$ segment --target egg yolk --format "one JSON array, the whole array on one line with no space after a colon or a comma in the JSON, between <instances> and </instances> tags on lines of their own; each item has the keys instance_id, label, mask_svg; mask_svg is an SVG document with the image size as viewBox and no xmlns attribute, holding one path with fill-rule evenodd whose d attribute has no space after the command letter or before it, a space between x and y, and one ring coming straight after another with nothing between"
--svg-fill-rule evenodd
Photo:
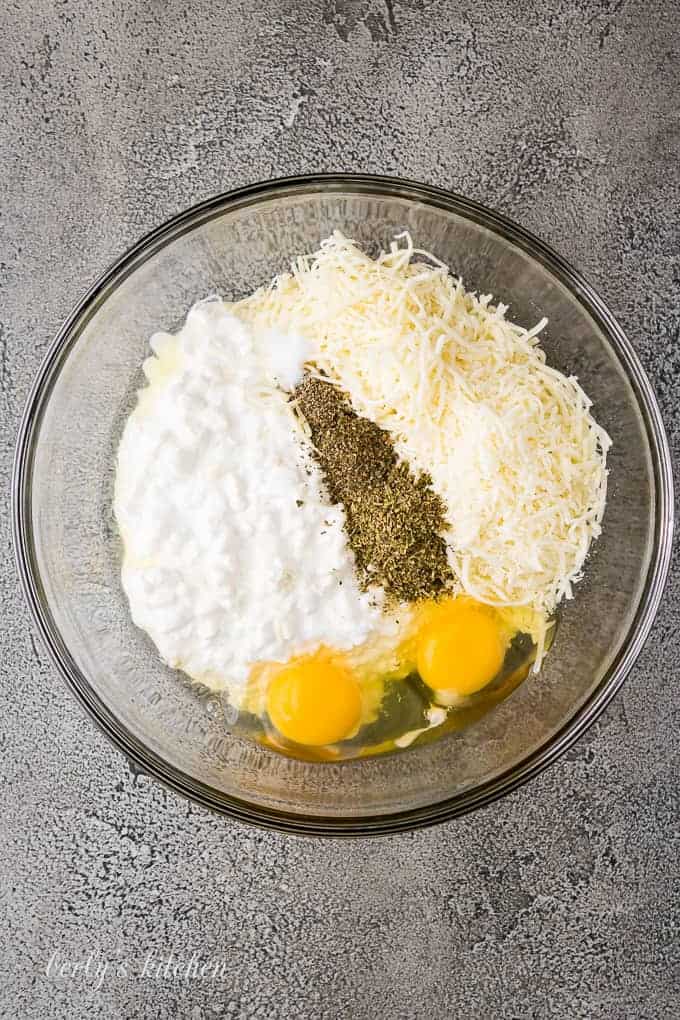
<instances>
[{"instance_id":1,"label":"egg yolk","mask_svg":"<svg viewBox=\"0 0 680 1020\"><path fill-rule=\"evenodd\" d=\"M317 655L290 664L277 673L271 680L267 695L267 709L271 722L283 736L296 743L315 746L331 744L350 736L357 726L361 711L361 699L359 685L349 670L325 657Z\"/></svg>"},{"instance_id":2,"label":"egg yolk","mask_svg":"<svg viewBox=\"0 0 680 1020\"><path fill-rule=\"evenodd\" d=\"M430 623L425 626L418 640L417 659L418 670L423 681L434 690L462 696L473 694L488 684L500 670L505 656L505 646L499 626L492 610L471 600L460 598L438 608Z\"/></svg>"}]
</instances>

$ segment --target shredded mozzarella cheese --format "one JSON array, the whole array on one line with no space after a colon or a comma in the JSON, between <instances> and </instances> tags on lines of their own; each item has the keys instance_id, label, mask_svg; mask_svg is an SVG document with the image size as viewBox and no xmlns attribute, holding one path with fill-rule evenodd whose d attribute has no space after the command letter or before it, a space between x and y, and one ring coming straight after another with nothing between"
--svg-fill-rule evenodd
<instances>
[{"instance_id":1,"label":"shredded mozzarella cheese","mask_svg":"<svg viewBox=\"0 0 680 1020\"><path fill-rule=\"evenodd\" d=\"M575 380L548 366L538 339L547 319L528 330L505 319L506 306L467 291L442 262L414 246L409 234L399 234L386 252L375 261L338 231L313 255L298 258L291 270L233 307L238 317L303 338L312 344L314 366L349 393L356 410L391 433L398 454L415 469L426 472L448 508L447 555L464 591L489 604L527 606L549 615L562 598L570 598L592 541L600 534L606 495L606 453L612 442L590 413L591 402Z\"/></svg>"}]
</instances>

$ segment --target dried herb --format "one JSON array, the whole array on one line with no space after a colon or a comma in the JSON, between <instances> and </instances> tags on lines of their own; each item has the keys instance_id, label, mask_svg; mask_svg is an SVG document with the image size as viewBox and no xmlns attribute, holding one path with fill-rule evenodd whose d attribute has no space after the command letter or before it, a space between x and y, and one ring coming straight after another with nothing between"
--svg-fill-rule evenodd
<instances>
[{"instance_id":1,"label":"dried herb","mask_svg":"<svg viewBox=\"0 0 680 1020\"><path fill-rule=\"evenodd\" d=\"M296 407L308 422L316 457L322 471L330 500L344 505L348 540L355 555L360 580L364 587L379 583L394 600L411 601L440 595L452 580L442 533L445 528L444 504L432 490L429 475L413 475L406 464L398 460L388 433L370 421L357 415L346 396L329 382L307 376L295 392Z\"/></svg>"}]
</instances>

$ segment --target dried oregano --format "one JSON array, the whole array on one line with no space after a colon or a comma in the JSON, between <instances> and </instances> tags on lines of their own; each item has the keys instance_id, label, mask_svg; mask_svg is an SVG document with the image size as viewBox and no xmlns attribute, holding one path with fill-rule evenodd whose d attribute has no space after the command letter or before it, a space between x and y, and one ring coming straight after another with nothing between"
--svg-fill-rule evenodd
<instances>
[{"instance_id":1,"label":"dried oregano","mask_svg":"<svg viewBox=\"0 0 680 1020\"><path fill-rule=\"evenodd\" d=\"M398 460L388 433L370 421L357 415L346 396L328 381L307 376L294 393L297 410L307 420L317 461L322 471L330 500L344 505L348 541L355 555L360 581L365 586L380 584L389 596L398 601L411 601L440 595L453 579L442 534L445 528L444 505L431 488L431 480L427 474L414 475L406 464Z\"/></svg>"}]
</instances>

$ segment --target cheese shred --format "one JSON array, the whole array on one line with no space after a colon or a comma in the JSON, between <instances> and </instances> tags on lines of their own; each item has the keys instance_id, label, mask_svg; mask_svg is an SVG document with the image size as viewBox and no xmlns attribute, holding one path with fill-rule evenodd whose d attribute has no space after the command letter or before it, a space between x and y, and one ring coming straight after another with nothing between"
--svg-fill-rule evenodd
<instances>
[{"instance_id":1,"label":"cheese shred","mask_svg":"<svg viewBox=\"0 0 680 1020\"><path fill-rule=\"evenodd\" d=\"M528 330L506 319L507 307L468 291L440 260L414 246L409 233L396 235L388 250L374 260L337 230L315 254L298 258L289 272L232 307L242 319L302 338L311 344L313 365L350 395L355 410L389 432L397 452L414 470L427 473L447 509L447 558L463 590L485 604L527 607L548 616L563 598L571 598L573 585L579 581L591 542L600 534L606 496L606 455L612 441L590 414L591 402L575 379L548 366L539 342L546 318Z\"/></svg>"}]
</instances>

